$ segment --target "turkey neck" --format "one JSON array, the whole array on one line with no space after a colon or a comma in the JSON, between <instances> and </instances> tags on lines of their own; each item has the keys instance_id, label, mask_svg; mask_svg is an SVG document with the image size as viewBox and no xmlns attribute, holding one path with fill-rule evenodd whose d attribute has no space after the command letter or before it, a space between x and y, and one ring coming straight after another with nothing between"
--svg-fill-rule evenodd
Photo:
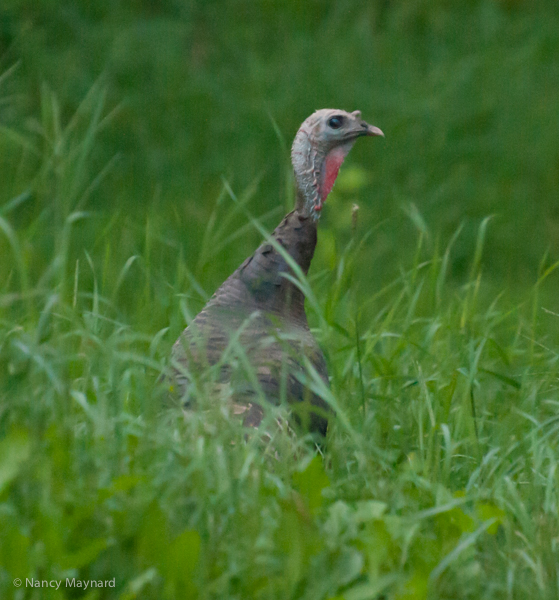
<instances>
[{"instance_id":1,"label":"turkey neck","mask_svg":"<svg viewBox=\"0 0 559 600\"><path fill-rule=\"evenodd\" d=\"M318 220L324 203L334 184L341 165L355 142L355 138L348 139L340 143L334 144L319 143L313 132L309 130L305 122L296 135L291 152L292 163L297 187L296 209L299 213L316 221Z\"/></svg>"},{"instance_id":2,"label":"turkey neck","mask_svg":"<svg viewBox=\"0 0 559 600\"><path fill-rule=\"evenodd\" d=\"M336 144L321 142L309 124L305 122L298 132L294 141L291 154L296 184L296 209L284 217L272 234L271 240L263 243L251 257L246 260L233 277L238 277L246 286L236 299L245 309L258 310L271 315L280 316L284 321L308 328L304 307L304 293L284 275L288 274L296 278L279 246L295 261L306 276L317 244L317 224L323 204L332 188L342 162L356 139L350 139Z\"/></svg>"},{"instance_id":3,"label":"turkey neck","mask_svg":"<svg viewBox=\"0 0 559 600\"><path fill-rule=\"evenodd\" d=\"M294 140L291 152L291 156L296 185L296 211L303 216L318 220L319 215L322 205L320 189L323 175L322 169L326 153L325 149L320 146L310 131L303 125L299 130ZM319 207L318 213L315 207Z\"/></svg>"},{"instance_id":4,"label":"turkey neck","mask_svg":"<svg viewBox=\"0 0 559 600\"><path fill-rule=\"evenodd\" d=\"M289 274L296 278L296 274L292 270L278 246L282 248L307 275L317 242L317 223L313 218L295 210L285 216L271 236L271 240L263 243L256 251L240 268L240 276L247 287L253 299L252 308L280 316L286 320L306 326L306 317L304 309L304 295L296 285L282 274Z\"/></svg>"}]
</instances>

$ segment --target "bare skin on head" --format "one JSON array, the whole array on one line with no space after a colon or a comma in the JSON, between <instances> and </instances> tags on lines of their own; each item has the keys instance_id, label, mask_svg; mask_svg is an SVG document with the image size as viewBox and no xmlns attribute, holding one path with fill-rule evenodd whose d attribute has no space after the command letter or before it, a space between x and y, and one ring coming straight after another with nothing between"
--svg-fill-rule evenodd
<instances>
[{"instance_id":1,"label":"bare skin on head","mask_svg":"<svg viewBox=\"0 0 559 600\"><path fill-rule=\"evenodd\" d=\"M175 343L172 356L174 364L173 385L186 405L190 405L193 400L188 372L203 372L205 367L218 364L232 337L239 331L238 339L258 381L256 388L247 375L234 371L233 364L223 364L218 383L232 383L232 413L243 415L245 425L258 426L263 414L256 401L259 394L276 405L283 392L296 410L296 420L312 431L325 436L330 409L323 399L303 385L305 357L327 386L328 374L325 359L309 328L304 308L304 293L284 275L295 276L284 256L286 252L307 275L317 242L316 227L324 203L333 186L340 167L358 137L383 135L381 130L363 121L359 111L349 112L324 108L315 112L303 122L295 138L291 153L296 185L296 207L282 221L270 236L220 287Z\"/></svg>"},{"instance_id":2,"label":"bare skin on head","mask_svg":"<svg viewBox=\"0 0 559 600\"><path fill-rule=\"evenodd\" d=\"M367 136L384 136L383 132L377 127L370 125L361 119L360 111L349 112L333 109L323 109L317 111L305 120L298 132L293 143L291 155L297 184L297 212L317 219L325 201L332 188L340 167L358 137Z\"/></svg>"}]
</instances>

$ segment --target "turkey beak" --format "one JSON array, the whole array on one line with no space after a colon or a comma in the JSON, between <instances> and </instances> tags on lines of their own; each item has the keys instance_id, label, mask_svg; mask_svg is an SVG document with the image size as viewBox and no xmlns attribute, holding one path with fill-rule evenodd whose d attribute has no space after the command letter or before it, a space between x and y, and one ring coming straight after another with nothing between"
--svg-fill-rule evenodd
<instances>
[{"instance_id":1,"label":"turkey beak","mask_svg":"<svg viewBox=\"0 0 559 600\"><path fill-rule=\"evenodd\" d=\"M347 133L347 139L353 139L365 136L379 136L384 137L383 131L379 128L375 126L371 125L364 121L360 119L360 114L358 110L351 114L356 117L355 121L351 124L349 129Z\"/></svg>"},{"instance_id":2,"label":"turkey beak","mask_svg":"<svg viewBox=\"0 0 559 600\"><path fill-rule=\"evenodd\" d=\"M361 123L364 133L362 133L362 135L369 136L378 136L385 137L383 131L379 128L362 121Z\"/></svg>"}]
</instances>

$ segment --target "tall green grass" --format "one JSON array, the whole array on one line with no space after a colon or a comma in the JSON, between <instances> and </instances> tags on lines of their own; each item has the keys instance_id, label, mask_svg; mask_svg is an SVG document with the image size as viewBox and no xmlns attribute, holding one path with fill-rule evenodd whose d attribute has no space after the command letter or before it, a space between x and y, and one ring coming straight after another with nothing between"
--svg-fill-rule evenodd
<instances>
[{"instance_id":1,"label":"tall green grass","mask_svg":"<svg viewBox=\"0 0 559 600\"><path fill-rule=\"evenodd\" d=\"M361 254L373 273L360 287L369 296L391 281L402 260L411 261L415 251L414 227L402 209L414 204L444 245L462 223L463 228L448 262L448 275L460 285L466 282L479 224L489 214L496 215L484 260L488 286L522 290L535 282L541 257L549 250L551 264L558 260L557 223L559 92L559 10L556 0L387 0L379 3L356 0L251 3L219 0L109 2L92 5L73 1L11 0L0 5L0 71L17 66L1 83L0 123L29 135L44 106L43 81L56 91L62 123L68 123L100 75L107 89L107 106L120 107L89 156L87 167L97 174L115 159L104 186L92 190L86 210L98 210L128 222L117 245L109 228L106 239L100 242L95 220L82 221L77 225L84 245L108 253L108 261L120 265L162 233L168 244L168 280L176 252L184 254L192 270L203 242L203 234L226 177L237 194L259 181L250 209L259 216L275 208L283 212L290 187L285 175L289 168L288 147L300 123L315 109L329 106L362 111L364 118L384 129L386 140L364 141L354 147L347 166L359 167L361 175L337 184L322 222L322 240L314 269L331 265L337 240L344 247L350 236L349 204L360 203L363 228L382 223ZM260 234L249 230L194 274L209 293L254 249ZM23 150L4 139L0 151L1 173L20 171L20 176L0 187L1 204L21 194L35 168L32 149ZM34 196L18 219L22 225L44 208ZM222 233L229 236L246 224L239 213ZM143 234L147 219L152 225L147 239ZM285 139L283 146L277 142L277 130ZM273 228L275 217L264 223Z\"/></svg>"},{"instance_id":2,"label":"tall green grass","mask_svg":"<svg viewBox=\"0 0 559 600\"><path fill-rule=\"evenodd\" d=\"M364 261L370 239L379 233L358 217L345 242L328 245L328 229L322 232L322 257L309 280L298 274L315 332L326 353L332 380L328 391L310 371L307 382L337 408L321 453L306 439L278 430L269 444L256 432L248 434L214 397L205 398L209 410L186 412L166 405L156 380L166 364L172 342L211 292L201 283L216 262L250 230L260 237L276 214L257 220L251 216L255 187L237 193L226 181L217 195L196 256L187 255L168 232L167 214L159 211L157 193L142 220L134 222L114 201L113 211L97 212L90 204L92 190L103 195L113 163L96 164L97 137L111 124L102 86L95 86L73 116L63 118L55 94L44 88L41 113L29 132L2 130L1 145L20 145L23 166L10 172L10 185L25 183L25 190L3 205L1 217L0 374L0 589L2 598L303 598L307 599L556 598L558 587L558 366L555 345L558 315L541 301L555 271L544 258L537 283L518 298L496 292L484 274L485 248L496 226L489 217L480 222L463 284L448 272L463 231L435 236L418 208L408 208L416 244L414 255L402 260L391 281L371 293ZM85 593L64 586L65 579L115 580L115 588L92 588ZM28 580L63 580L60 590L25 587ZM334 198L331 212L352 211ZM350 164L346 185L361 177ZM124 256L122 247L135 246L135 252ZM187 236L190 228L176 216Z\"/></svg>"}]
</instances>

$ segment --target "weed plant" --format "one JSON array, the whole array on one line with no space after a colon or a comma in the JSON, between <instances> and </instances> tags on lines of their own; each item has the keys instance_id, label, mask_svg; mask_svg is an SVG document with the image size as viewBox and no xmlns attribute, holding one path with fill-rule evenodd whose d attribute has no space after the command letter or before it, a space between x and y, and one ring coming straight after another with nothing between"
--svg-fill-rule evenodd
<instances>
[{"instance_id":1,"label":"weed plant","mask_svg":"<svg viewBox=\"0 0 559 600\"><path fill-rule=\"evenodd\" d=\"M328 250L332 268L314 270L309 280L298 274L316 336L326 353L331 376L331 390L310 369L306 381L336 409L323 450L280 429L267 446L260 435L247 433L214 396L204 398L209 409L186 412L167 405L157 380L165 366L172 342L208 296L199 278L232 244L250 230L262 235L275 213L258 221L249 213L257 184L237 196L226 181L204 232L196 259L187 258L166 232L167 224L154 207L136 230L116 207L113 214L98 214L87 205L92 193L101 193L111 162L92 172L97 137L111 123L101 86L94 86L74 115L65 121L53 92L43 89L41 114L27 133L3 128L2 143L20 146L21 168L10 173L9 185L24 181L27 186L0 208L1 257L0 326L0 593L2 598L147 598L372 600L377 599L553 599L559 594L558 413L557 315L542 305L541 292L555 269L544 257L537 282L520 303L486 285L483 273L484 242L491 236L491 218L481 221L465 284L449 280L449 265L461 231L437 242L415 207L408 210L417 231L415 256L403 265L392 282L369 295L362 256L371 234L356 217L347 245ZM115 580L115 588L30 588L26 581ZM139 251L121 261L115 259L115 243L132 234ZM94 222L94 240L82 236L85 222Z\"/></svg>"}]
</instances>

